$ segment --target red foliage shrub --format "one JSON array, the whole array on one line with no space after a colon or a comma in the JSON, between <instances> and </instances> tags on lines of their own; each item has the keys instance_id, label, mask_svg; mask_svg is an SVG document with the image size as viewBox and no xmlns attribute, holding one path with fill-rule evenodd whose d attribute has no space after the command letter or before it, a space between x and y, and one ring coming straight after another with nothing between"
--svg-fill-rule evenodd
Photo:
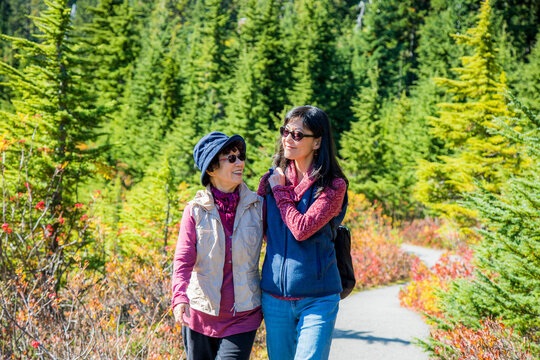
<instances>
[{"instance_id":1,"label":"red foliage shrub","mask_svg":"<svg viewBox=\"0 0 540 360\"><path fill-rule=\"evenodd\" d=\"M391 224L391 219L382 213L382 207L369 203L363 195L349 193L349 204L345 224L351 229L352 239L352 255L357 283L356 287L360 289L387 284L406 279L412 262L412 257L399 248L399 239Z\"/></svg>"},{"instance_id":2,"label":"red foliage shrub","mask_svg":"<svg viewBox=\"0 0 540 360\"><path fill-rule=\"evenodd\" d=\"M434 347L435 359L454 360L512 360L516 359L525 360L532 360L533 356L528 351L528 341L514 333L513 329L504 325L499 318L497 321L487 318L480 321L480 327L476 329L467 328L461 324L449 331L435 331L432 335L433 339L440 344Z\"/></svg>"},{"instance_id":3,"label":"red foliage shrub","mask_svg":"<svg viewBox=\"0 0 540 360\"><path fill-rule=\"evenodd\" d=\"M168 256L158 253L148 254L156 262L143 264L127 259L115 259L107 264L104 275L95 275L83 268L75 269L67 276L65 286L55 292L53 279L38 278L30 282L23 272L4 283L0 295L0 305L4 311L0 317L4 333L0 341L1 353L11 358L18 359L44 355L57 359L78 358L100 358L161 359L180 358L182 350L180 327L176 325L170 311L170 270L167 264Z\"/></svg>"},{"instance_id":4,"label":"red foliage shrub","mask_svg":"<svg viewBox=\"0 0 540 360\"><path fill-rule=\"evenodd\" d=\"M446 290L453 279L473 276L474 267L472 264L473 251L468 248L463 248L453 252L448 252L444 253L432 269L429 269L422 263L417 258L411 268L410 276L412 281L406 286L400 290L399 296L401 305L442 319L443 315L438 304L439 300L436 294L437 290Z\"/></svg>"}]
</instances>

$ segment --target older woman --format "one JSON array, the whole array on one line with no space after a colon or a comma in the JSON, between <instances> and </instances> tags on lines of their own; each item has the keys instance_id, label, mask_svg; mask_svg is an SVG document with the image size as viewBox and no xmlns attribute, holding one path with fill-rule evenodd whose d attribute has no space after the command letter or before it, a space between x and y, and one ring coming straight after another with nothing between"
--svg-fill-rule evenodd
<instances>
[{"instance_id":1,"label":"older woman","mask_svg":"<svg viewBox=\"0 0 540 360\"><path fill-rule=\"evenodd\" d=\"M172 303L175 320L182 324L183 340L188 360L233 359L249 359L256 332L262 320L258 264L263 235L262 224L262 198L248 189L243 181L246 147L244 139L240 135L229 136L219 132L212 132L201 138L193 152L196 165L201 171L201 182L205 189L198 192L194 199L188 203L184 211L174 259L174 269L172 283L173 298Z\"/></svg>"}]
</instances>

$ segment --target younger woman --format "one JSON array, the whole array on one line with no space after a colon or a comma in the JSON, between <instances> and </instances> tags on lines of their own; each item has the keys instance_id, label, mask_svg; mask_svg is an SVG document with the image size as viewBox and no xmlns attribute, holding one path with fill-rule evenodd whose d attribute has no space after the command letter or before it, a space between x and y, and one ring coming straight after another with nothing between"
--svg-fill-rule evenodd
<instances>
[{"instance_id":1,"label":"younger woman","mask_svg":"<svg viewBox=\"0 0 540 360\"><path fill-rule=\"evenodd\" d=\"M263 176L257 193L265 198L265 233L267 241L266 254L262 271L262 304L267 334L268 355L271 360L314 359L328 359L333 331L342 289L332 239L335 228L341 223L346 211L346 200L347 180L337 162L329 120L325 112L315 106L301 106L291 110L286 116L283 125L280 129L281 139L274 163L275 169Z\"/></svg>"}]
</instances>

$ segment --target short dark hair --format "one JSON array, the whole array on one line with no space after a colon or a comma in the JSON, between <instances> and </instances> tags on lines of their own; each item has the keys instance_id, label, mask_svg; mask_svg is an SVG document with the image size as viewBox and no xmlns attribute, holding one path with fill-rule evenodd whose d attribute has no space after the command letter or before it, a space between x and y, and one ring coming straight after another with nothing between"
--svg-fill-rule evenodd
<instances>
[{"instance_id":1,"label":"short dark hair","mask_svg":"<svg viewBox=\"0 0 540 360\"><path fill-rule=\"evenodd\" d=\"M246 150L243 141L235 141L222 148L218 154L213 158L207 168L202 181L203 186L207 186L210 182L210 175L207 173L219 169L220 164L219 160L219 156L228 154L232 152L238 151L245 156Z\"/></svg>"}]
</instances>

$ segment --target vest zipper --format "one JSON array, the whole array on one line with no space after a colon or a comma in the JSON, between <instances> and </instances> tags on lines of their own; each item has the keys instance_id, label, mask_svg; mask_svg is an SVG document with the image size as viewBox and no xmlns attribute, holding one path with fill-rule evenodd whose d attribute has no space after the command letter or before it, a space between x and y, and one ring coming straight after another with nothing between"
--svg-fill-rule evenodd
<instances>
[{"instance_id":1,"label":"vest zipper","mask_svg":"<svg viewBox=\"0 0 540 360\"><path fill-rule=\"evenodd\" d=\"M316 254L317 272L317 280L320 280L321 278L322 269L321 268L320 250L320 246L319 242L316 242Z\"/></svg>"},{"instance_id":2,"label":"vest zipper","mask_svg":"<svg viewBox=\"0 0 540 360\"><path fill-rule=\"evenodd\" d=\"M285 264L287 257L287 248L288 243L287 236L285 236L285 244L283 260L281 267L281 294L282 292L283 296L287 296L287 294L285 292L286 287L285 286L285 278L286 280L285 271L286 269Z\"/></svg>"}]
</instances>

